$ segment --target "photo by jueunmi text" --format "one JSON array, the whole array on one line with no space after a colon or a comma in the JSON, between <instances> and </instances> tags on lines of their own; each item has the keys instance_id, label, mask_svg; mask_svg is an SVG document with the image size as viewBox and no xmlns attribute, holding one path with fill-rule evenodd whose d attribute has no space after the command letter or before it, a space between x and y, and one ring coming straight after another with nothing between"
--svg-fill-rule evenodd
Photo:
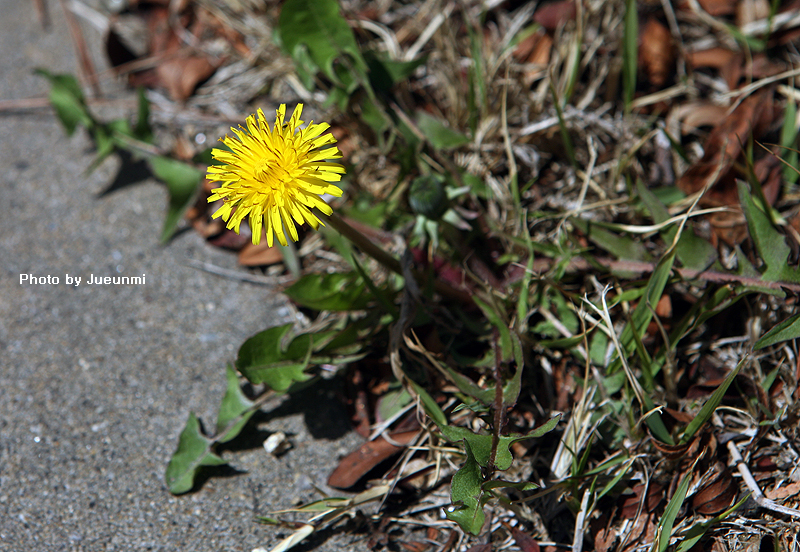
<instances>
[{"instance_id":1,"label":"photo by jueunmi text","mask_svg":"<svg viewBox=\"0 0 800 552\"><path fill-rule=\"evenodd\" d=\"M140 277L116 276L112 277L108 276L103 277L90 274L86 282L87 285L145 285L146 274L142 274Z\"/></svg>"},{"instance_id":2,"label":"photo by jueunmi text","mask_svg":"<svg viewBox=\"0 0 800 552\"><path fill-rule=\"evenodd\" d=\"M64 277L64 284L71 285L76 287L84 283L88 285L146 285L146 274L141 274L141 276L96 276L92 273L85 280L80 276L73 276L67 273ZM20 274L19 281L20 285L59 285L63 280L57 276L48 275L44 276L38 276L31 274Z\"/></svg>"}]
</instances>

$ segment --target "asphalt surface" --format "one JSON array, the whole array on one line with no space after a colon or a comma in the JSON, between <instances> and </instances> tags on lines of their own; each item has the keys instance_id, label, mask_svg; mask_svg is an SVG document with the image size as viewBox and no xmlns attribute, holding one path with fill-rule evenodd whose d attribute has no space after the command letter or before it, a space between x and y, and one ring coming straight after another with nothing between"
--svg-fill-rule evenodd
<instances>
[{"instance_id":1,"label":"asphalt surface","mask_svg":"<svg viewBox=\"0 0 800 552\"><path fill-rule=\"evenodd\" d=\"M68 138L50 110L0 111L0 323L0 550L5 551L249 551L255 547L270 548L289 532L255 523L255 517L314 498L337 460L358 444L332 386L327 384L293 399L277 400L246 438L221 453L238 471L217 471L194 493L174 498L166 489L163 474L190 410L212 427L225 386L224 370L245 338L267 327L287 321L292 313L274 289L202 272L188 264L194 260L238 271L234 255L213 248L192 232L185 232L164 247L157 242L166 205L165 188L151 180L102 195L119 167L112 159L88 176L84 174L94 158L85 131ZM34 67L76 74L75 54L57 2L49 2L52 25L45 31L38 22L32 1L2 0L0 23L0 100L45 97L48 83L31 72ZM365 549L365 543L340 530L313 537L297 550ZM260 447L264 438L278 429L290 434L295 448L277 459ZM144 285L86 285L90 277L146 275ZM67 276L83 278L81 286L67 284ZM87 35L97 46L98 34L87 27ZM46 282L33 285L25 274Z\"/></svg>"}]
</instances>

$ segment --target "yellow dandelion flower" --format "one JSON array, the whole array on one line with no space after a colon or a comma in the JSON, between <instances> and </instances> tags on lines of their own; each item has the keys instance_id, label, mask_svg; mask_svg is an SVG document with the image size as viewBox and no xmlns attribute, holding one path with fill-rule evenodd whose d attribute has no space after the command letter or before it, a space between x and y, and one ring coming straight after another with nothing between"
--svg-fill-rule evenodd
<instances>
[{"instance_id":1,"label":"yellow dandelion flower","mask_svg":"<svg viewBox=\"0 0 800 552\"><path fill-rule=\"evenodd\" d=\"M226 136L219 140L231 150L212 149L212 156L223 164L209 166L207 177L210 181L221 182L221 187L213 189L208 201L224 200L224 205L214 213L213 218L223 217L228 227L238 233L241 222L248 215L254 244L260 243L262 223L266 229L267 243L271 247L276 236L282 245L287 245L286 230L293 241L298 241L297 224L309 223L315 230L322 223L311 209L315 208L329 216L333 211L320 196L327 194L338 197L342 195L341 189L332 182L339 182L346 169L343 165L328 161L343 157L337 147L322 148L337 141L331 134L323 134L330 126L326 123L314 124L313 120L306 128L300 128L303 104L298 104L289 121L285 122L286 105L280 105L274 126L270 129L262 110L246 119L246 128L231 129L237 138Z\"/></svg>"}]
</instances>

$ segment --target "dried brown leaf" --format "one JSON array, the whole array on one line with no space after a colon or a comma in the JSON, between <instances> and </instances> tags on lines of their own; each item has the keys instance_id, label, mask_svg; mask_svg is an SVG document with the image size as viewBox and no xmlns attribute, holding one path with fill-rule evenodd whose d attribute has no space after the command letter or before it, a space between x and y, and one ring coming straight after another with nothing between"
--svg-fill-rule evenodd
<instances>
[{"instance_id":1,"label":"dried brown leaf","mask_svg":"<svg viewBox=\"0 0 800 552\"><path fill-rule=\"evenodd\" d=\"M198 85L208 79L216 70L217 66L203 56L188 55L168 60L159 64L156 71L160 83L174 100L184 100L191 96Z\"/></svg>"},{"instance_id":2,"label":"dried brown leaf","mask_svg":"<svg viewBox=\"0 0 800 552\"><path fill-rule=\"evenodd\" d=\"M760 125L762 117L767 110L771 117L771 106L772 90L762 89L744 100L741 104L712 130L705 142L703 157L689 168L678 181L679 188L687 194L693 194L700 191L707 185L713 186L725 175L739 156L742 146ZM706 196L706 202L721 205L738 205L738 195L734 186L729 190L716 190L712 188Z\"/></svg>"},{"instance_id":3,"label":"dried brown leaf","mask_svg":"<svg viewBox=\"0 0 800 552\"><path fill-rule=\"evenodd\" d=\"M692 498L692 506L696 512L705 515L714 515L719 513L730 507L737 495L738 491L738 486L726 466L722 462L718 461L710 468L711 473L708 477L707 483L694 494Z\"/></svg>"},{"instance_id":4,"label":"dried brown leaf","mask_svg":"<svg viewBox=\"0 0 800 552\"><path fill-rule=\"evenodd\" d=\"M800 481L790 483L787 485L768 490L765 494L766 497L771 500L781 500L792 497L800 493Z\"/></svg>"},{"instance_id":5,"label":"dried brown leaf","mask_svg":"<svg viewBox=\"0 0 800 552\"><path fill-rule=\"evenodd\" d=\"M655 448L664 455L666 459L674 460L684 456L689 447L689 444L670 445L660 441L651 435L651 440Z\"/></svg>"},{"instance_id":6,"label":"dried brown leaf","mask_svg":"<svg viewBox=\"0 0 800 552\"><path fill-rule=\"evenodd\" d=\"M275 264L283 261L283 256L279 247L275 246L269 247L263 235L261 241L257 246L250 241L244 244L238 255L238 261L240 265L252 267L257 266L263 266Z\"/></svg>"},{"instance_id":7,"label":"dried brown leaf","mask_svg":"<svg viewBox=\"0 0 800 552\"><path fill-rule=\"evenodd\" d=\"M744 55L740 52L736 52L720 47L711 48L711 49L688 53L686 55L687 64L693 69L702 68L716 68L722 78L726 83L729 89L735 89L744 72L743 66L744 60Z\"/></svg>"},{"instance_id":8,"label":"dried brown leaf","mask_svg":"<svg viewBox=\"0 0 800 552\"><path fill-rule=\"evenodd\" d=\"M335 488L346 489L353 487L362 477L379 464L403 450L403 446L412 442L417 436L419 431L415 430L391 434L390 438L392 442L381 436L372 441L363 444L355 451L343 458L328 479L328 485Z\"/></svg>"},{"instance_id":9,"label":"dried brown leaf","mask_svg":"<svg viewBox=\"0 0 800 552\"><path fill-rule=\"evenodd\" d=\"M249 231L243 231L238 234L232 230L225 228L220 234L213 237L208 240L214 246L235 251L239 251L240 250L251 241L251 236Z\"/></svg>"},{"instance_id":10,"label":"dried brown leaf","mask_svg":"<svg viewBox=\"0 0 800 552\"><path fill-rule=\"evenodd\" d=\"M641 509L642 513L648 513L653 512L660 503L664 497L664 486L658 483L651 481L648 485L642 484L637 484L631 489L633 494L623 495L620 499L620 515L622 519L633 519L639 511L641 503ZM646 495L643 497L646 489Z\"/></svg>"},{"instance_id":11,"label":"dried brown leaf","mask_svg":"<svg viewBox=\"0 0 800 552\"><path fill-rule=\"evenodd\" d=\"M652 16L641 29L639 37L639 64L653 87L660 88L666 83L669 76L673 70L675 59L675 52L672 37L667 27Z\"/></svg>"},{"instance_id":12,"label":"dried brown leaf","mask_svg":"<svg viewBox=\"0 0 800 552\"><path fill-rule=\"evenodd\" d=\"M503 523L504 527L512 534L516 544L522 552L540 552L540 547L537 541L517 527L504 522Z\"/></svg>"},{"instance_id":13,"label":"dried brown leaf","mask_svg":"<svg viewBox=\"0 0 800 552\"><path fill-rule=\"evenodd\" d=\"M417 541L405 541L399 543L400 547L410 552L423 552L431 548L431 545L428 543Z\"/></svg>"},{"instance_id":14,"label":"dried brown leaf","mask_svg":"<svg viewBox=\"0 0 800 552\"><path fill-rule=\"evenodd\" d=\"M574 20L576 16L576 6L574 0L562 0L545 4L538 8L534 14L533 18L535 22L541 25L548 31L553 32L560 26L571 20Z\"/></svg>"},{"instance_id":15,"label":"dried brown leaf","mask_svg":"<svg viewBox=\"0 0 800 552\"><path fill-rule=\"evenodd\" d=\"M686 135L691 133L703 126L713 126L726 116L727 111L724 107L708 102L689 102L676 108L673 112L672 116L676 117L681 122L681 134Z\"/></svg>"},{"instance_id":16,"label":"dried brown leaf","mask_svg":"<svg viewBox=\"0 0 800 552\"><path fill-rule=\"evenodd\" d=\"M607 552L611 550L617 538L617 530L612 527L603 527L596 531L594 538L595 552Z\"/></svg>"},{"instance_id":17,"label":"dried brown leaf","mask_svg":"<svg viewBox=\"0 0 800 552\"><path fill-rule=\"evenodd\" d=\"M652 542L655 535L657 526L656 521L656 516L643 511L634 521L633 525L628 530L624 548L619 549L623 552L632 552L639 549L642 544Z\"/></svg>"},{"instance_id":18,"label":"dried brown leaf","mask_svg":"<svg viewBox=\"0 0 800 552\"><path fill-rule=\"evenodd\" d=\"M710 15L716 17L720 16L731 15L735 13L737 0L698 0L698 2L704 11Z\"/></svg>"}]
</instances>

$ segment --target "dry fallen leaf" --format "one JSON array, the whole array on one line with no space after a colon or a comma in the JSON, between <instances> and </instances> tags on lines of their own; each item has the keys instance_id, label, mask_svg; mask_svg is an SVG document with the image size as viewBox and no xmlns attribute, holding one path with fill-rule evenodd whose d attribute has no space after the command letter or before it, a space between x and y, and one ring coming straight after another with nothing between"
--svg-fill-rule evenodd
<instances>
[{"instance_id":1,"label":"dry fallen leaf","mask_svg":"<svg viewBox=\"0 0 800 552\"><path fill-rule=\"evenodd\" d=\"M796 482L793 482L783 486L768 490L765 494L766 497L771 500L781 500L800 494L800 481Z\"/></svg>"},{"instance_id":2,"label":"dry fallen leaf","mask_svg":"<svg viewBox=\"0 0 800 552\"><path fill-rule=\"evenodd\" d=\"M727 15L731 15L735 13L737 0L697 0L702 9L710 15L715 17ZM688 4L688 2L682 2L682 4Z\"/></svg>"},{"instance_id":3,"label":"dry fallen leaf","mask_svg":"<svg viewBox=\"0 0 800 552\"><path fill-rule=\"evenodd\" d=\"M128 74L129 86L159 87L164 88L174 100L186 100L198 86L212 75L220 64L217 60L212 60L205 54L187 46L180 33L197 37L207 29L204 22L197 18L192 9L181 9L181 14L170 15L172 11L180 3L168 3L163 6L151 5L141 13L146 23L148 42L146 58L137 58L120 37L113 29L109 31L106 40L106 50L112 65L117 68L134 61L147 63L145 67Z\"/></svg>"},{"instance_id":4,"label":"dry fallen leaf","mask_svg":"<svg viewBox=\"0 0 800 552\"><path fill-rule=\"evenodd\" d=\"M258 245L254 245L251 240L244 244L238 255L238 261L241 266L262 266L275 264L284 260L280 248L276 245L270 248L267 244L265 236L262 236L261 242Z\"/></svg>"},{"instance_id":5,"label":"dry fallen leaf","mask_svg":"<svg viewBox=\"0 0 800 552\"><path fill-rule=\"evenodd\" d=\"M362 477L382 462L402 451L404 446L412 442L420 434L418 430L402 432L390 435L391 442L382 436L378 436L375 440L364 443L359 448L342 459L328 479L328 485L335 488L346 489L353 487Z\"/></svg>"},{"instance_id":6,"label":"dry fallen leaf","mask_svg":"<svg viewBox=\"0 0 800 552\"><path fill-rule=\"evenodd\" d=\"M620 515L622 519L634 519L641 508L641 513L648 513L653 512L660 503L664 497L664 486L658 483L651 481L648 485L640 484L635 485L632 489L633 494L623 495L620 500ZM646 490L646 494L643 500L643 495Z\"/></svg>"},{"instance_id":7,"label":"dry fallen leaf","mask_svg":"<svg viewBox=\"0 0 800 552\"><path fill-rule=\"evenodd\" d=\"M544 27L547 31L552 32L568 21L576 19L576 6L574 0L562 0L545 4L538 8L534 14L533 20Z\"/></svg>"},{"instance_id":8,"label":"dry fallen leaf","mask_svg":"<svg viewBox=\"0 0 800 552\"><path fill-rule=\"evenodd\" d=\"M527 37L518 44L512 54L520 63L527 64L523 71L523 83L529 87L537 80L545 75L547 66L549 62L553 45L553 38L546 32L543 27Z\"/></svg>"},{"instance_id":9,"label":"dry fallen leaf","mask_svg":"<svg viewBox=\"0 0 800 552\"><path fill-rule=\"evenodd\" d=\"M208 239L209 243L215 246L235 251L239 251L248 244L251 244L251 235L248 227L245 231L244 226L239 234L230 229L224 228L221 233Z\"/></svg>"},{"instance_id":10,"label":"dry fallen leaf","mask_svg":"<svg viewBox=\"0 0 800 552\"><path fill-rule=\"evenodd\" d=\"M620 552L632 552L641 548L643 543L651 543L655 536L657 527L656 516L642 511L640 515L634 520L632 527L630 527L627 533L628 539L623 547Z\"/></svg>"},{"instance_id":11,"label":"dry fallen leaf","mask_svg":"<svg viewBox=\"0 0 800 552\"><path fill-rule=\"evenodd\" d=\"M668 29L654 17L650 17L640 31L639 42L639 65L643 70L649 81L654 88L662 88L673 70L675 58L675 52L672 37Z\"/></svg>"},{"instance_id":12,"label":"dry fallen leaf","mask_svg":"<svg viewBox=\"0 0 800 552\"><path fill-rule=\"evenodd\" d=\"M738 486L723 462L717 461L710 469L710 474L705 485L696 492L692 498L692 506L697 513L705 515L714 515L719 513L730 507L737 495L738 491Z\"/></svg>"},{"instance_id":13,"label":"dry fallen leaf","mask_svg":"<svg viewBox=\"0 0 800 552\"><path fill-rule=\"evenodd\" d=\"M700 102L688 102L675 107L671 112L669 118L680 122L681 135L687 135L704 126L713 126L725 117L727 109L722 106L705 101Z\"/></svg>"},{"instance_id":14,"label":"dry fallen leaf","mask_svg":"<svg viewBox=\"0 0 800 552\"><path fill-rule=\"evenodd\" d=\"M761 119L767 111L771 120L771 105L772 93L771 89L763 89L747 98L732 112L714 128L705 141L703 157L689 168L678 181L679 188L688 195L701 191L706 186L712 186L724 176L737 159L743 146L752 134L757 139L754 131L761 126ZM723 194L718 190L710 189L705 197L706 201L720 205L738 205L738 197L734 186L733 190L725 190Z\"/></svg>"},{"instance_id":15,"label":"dry fallen leaf","mask_svg":"<svg viewBox=\"0 0 800 552\"><path fill-rule=\"evenodd\" d=\"M523 552L540 552L540 547L537 541L517 527L504 522L503 523L504 527L511 533L517 546Z\"/></svg>"},{"instance_id":16,"label":"dry fallen leaf","mask_svg":"<svg viewBox=\"0 0 800 552\"><path fill-rule=\"evenodd\" d=\"M743 73L744 55L740 52L735 52L725 48L719 47L687 53L686 58L687 65L692 69L709 68L717 69L721 78L725 81L729 89L734 89L737 85Z\"/></svg>"}]
</instances>

